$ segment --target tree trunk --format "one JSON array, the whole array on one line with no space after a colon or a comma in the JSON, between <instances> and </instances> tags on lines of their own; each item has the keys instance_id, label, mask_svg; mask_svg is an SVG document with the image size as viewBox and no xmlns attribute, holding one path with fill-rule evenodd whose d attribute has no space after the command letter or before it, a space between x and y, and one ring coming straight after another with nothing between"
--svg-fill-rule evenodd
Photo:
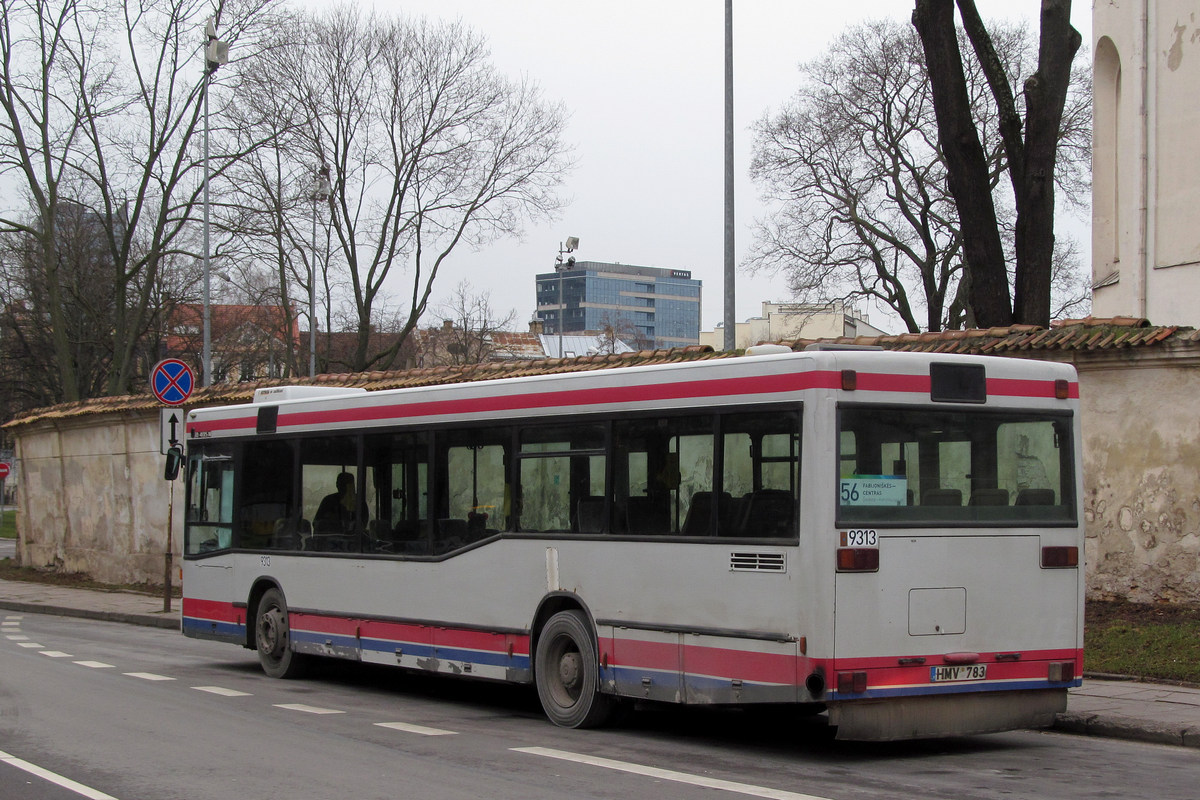
<instances>
[{"instance_id":1,"label":"tree trunk","mask_svg":"<svg viewBox=\"0 0 1200 800\"><path fill-rule=\"evenodd\" d=\"M62 287L59 275L56 237L57 219L54 206L43 209L42 228L38 241L39 255L42 261L42 271L46 281L47 310L48 320L44 320L50 331L55 366L59 376L61 396L58 400L62 402L73 402L82 399L80 390L75 356L68 338ZM44 321L35 319L35 325Z\"/></svg>"},{"instance_id":2,"label":"tree trunk","mask_svg":"<svg viewBox=\"0 0 1200 800\"><path fill-rule=\"evenodd\" d=\"M1016 278L1014 304L1014 320L1019 323L1049 326L1051 282L1053 268L1055 195L1054 177L1058 140L1070 77L1071 63L1082 42L1081 36L1070 24L1071 0L1042 0L1039 68L1025 83L1026 107L1026 137L1022 186L1017 192L1016 257Z\"/></svg>"},{"instance_id":3,"label":"tree trunk","mask_svg":"<svg viewBox=\"0 0 1200 800\"><path fill-rule=\"evenodd\" d=\"M912 19L925 51L940 142L947 162L949 188L957 206L963 238L963 251L967 271L971 274L970 301L980 327L1010 326L1013 317L1003 250L991 194L987 161L972 115L954 22L954 0L917 0Z\"/></svg>"}]
</instances>

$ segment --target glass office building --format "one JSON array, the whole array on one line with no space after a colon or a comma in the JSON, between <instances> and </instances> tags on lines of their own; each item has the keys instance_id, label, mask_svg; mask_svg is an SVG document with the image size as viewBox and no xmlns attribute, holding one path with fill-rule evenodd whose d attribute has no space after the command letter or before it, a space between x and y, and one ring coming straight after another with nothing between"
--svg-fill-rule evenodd
<instances>
[{"instance_id":1,"label":"glass office building","mask_svg":"<svg viewBox=\"0 0 1200 800\"><path fill-rule=\"evenodd\" d=\"M562 332L566 334L600 333L611 327L618 337L639 348L666 348L693 345L699 342L702 281L691 278L691 271L587 261L564 264L562 271L536 275L537 318L543 321L545 334Z\"/></svg>"}]
</instances>

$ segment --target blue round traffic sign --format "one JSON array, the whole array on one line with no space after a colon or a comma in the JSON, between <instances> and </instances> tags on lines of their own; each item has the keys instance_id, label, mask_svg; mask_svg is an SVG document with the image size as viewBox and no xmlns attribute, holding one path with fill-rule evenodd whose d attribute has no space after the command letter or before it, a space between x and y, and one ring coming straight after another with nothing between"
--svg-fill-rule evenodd
<instances>
[{"instance_id":1,"label":"blue round traffic sign","mask_svg":"<svg viewBox=\"0 0 1200 800\"><path fill-rule=\"evenodd\" d=\"M162 403L173 406L182 404L190 397L195 385L194 373L188 365L178 359L170 358L159 362L153 369L150 382L152 391L156 398Z\"/></svg>"}]
</instances>

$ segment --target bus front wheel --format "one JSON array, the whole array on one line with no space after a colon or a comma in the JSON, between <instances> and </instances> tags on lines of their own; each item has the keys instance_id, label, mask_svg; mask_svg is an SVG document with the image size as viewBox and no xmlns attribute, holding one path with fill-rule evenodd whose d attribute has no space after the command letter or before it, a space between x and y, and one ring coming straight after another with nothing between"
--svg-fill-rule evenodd
<instances>
[{"instance_id":1,"label":"bus front wheel","mask_svg":"<svg viewBox=\"0 0 1200 800\"><path fill-rule=\"evenodd\" d=\"M260 663L265 673L272 678L295 678L300 676L303 671L304 661L303 656L296 654L291 648L288 609L282 592L275 587L265 592L259 602L255 623L256 647Z\"/></svg>"},{"instance_id":2,"label":"bus front wheel","mask_svg":"<svg viewBox=\"0 0 1200 800\"><path fill-rule=\"evenodd\" d=\"M535 680L541 705L550 720L561 727L576 728L594 727L603 724L610 715L614 702L611 696L599 692L600 681L596 639L584 614L576 610L558 612L550 618L539 636L535 657Z\"/></svg>"}]
</instances>

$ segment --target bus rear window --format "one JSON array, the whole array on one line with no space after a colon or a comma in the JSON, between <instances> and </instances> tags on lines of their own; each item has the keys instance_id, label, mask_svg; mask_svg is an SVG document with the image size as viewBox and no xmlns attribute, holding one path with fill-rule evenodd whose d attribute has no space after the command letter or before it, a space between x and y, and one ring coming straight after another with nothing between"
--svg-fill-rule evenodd
<instances>
[{"instance_id":1,"label":"bus rear window","mask_svg":"<svg viewBox=\"0 0 1200 800\"><path fill-rule=\"evenodd\" d=\"M1070 414L934 411L927 408L855 407L839 409L838 521L847 524L949 524L1016 525L1075 522L1073 445Z\"/></svg>"}]
</instances>

